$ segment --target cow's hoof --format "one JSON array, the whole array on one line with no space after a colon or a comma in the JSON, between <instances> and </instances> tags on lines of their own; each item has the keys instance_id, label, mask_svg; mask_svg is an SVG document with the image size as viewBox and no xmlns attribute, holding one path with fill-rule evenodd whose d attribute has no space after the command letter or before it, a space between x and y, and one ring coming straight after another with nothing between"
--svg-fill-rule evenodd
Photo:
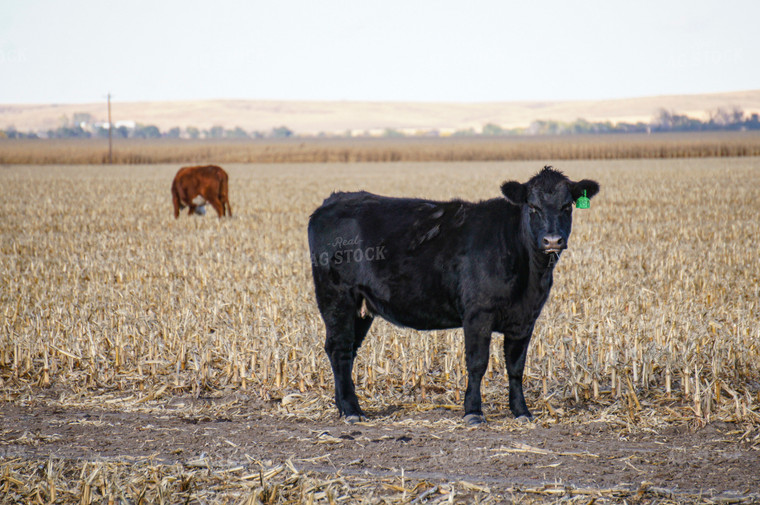
<instances>
[{"instance_id":1,"label":"cow's hoof","mask_svg":"<svg viewBox=\"0 0 760 505\"><path fill-rule=\"evenodd\" d=\"M345 416L344 421L348 424L353 424L364 421L364 416L358 415L349 415Z\"/></svg>"},{"instance_id":2,"label":"cow's hoof","mask_svg":"<svg viewBox=\"0 0 760 505\"><path fill-rule=\"evenodd\" d=\"M471 427L480 425L481 424L485 424L486 422L485 416L481 414L469 414L464 416L464 421L466 425Z\"/></svg>"},{"instance_id":3,"label":"cow's hoof","mask_svg":"<svg viewBox=\"0 0 760 505\"><path fill-rule=\"evenodd\" d=\"M522 415L516 418L516 422L520 423L521 424L526 424L534 421L534 419L532 415Z\"/></svg>"}]
</instances>

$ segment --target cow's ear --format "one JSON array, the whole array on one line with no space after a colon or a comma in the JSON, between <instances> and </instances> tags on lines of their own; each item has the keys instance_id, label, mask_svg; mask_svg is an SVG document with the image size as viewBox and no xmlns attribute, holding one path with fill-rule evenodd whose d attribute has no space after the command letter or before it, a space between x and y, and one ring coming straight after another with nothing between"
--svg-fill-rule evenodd
<instances>
[{"instance_id":1,"label":"cow's ear","mask_svg":"<svg viewBox=\"0 0 760 505\"><path fill-rule=\"evenodd\" d=\"M570 188L573 200L576 200L582 196L584 196L584 191L586 192L585 196L590 199L599 192L600 188L599 184L596 181L585 179L578 182L572 183Z\"/></svg>"},{"instance_id":2,"label":"cow's ear","mask_svg":"<svg viewBox=\"0 0 760 505\"><path fill-rule=\"evenodd\" d=\"M527 201L527 189L525 185L516 181L509 181L502 184L501 189L503 194L507 199L511 203L518 206L524 205Z\"/></svg>"}]
</instances>

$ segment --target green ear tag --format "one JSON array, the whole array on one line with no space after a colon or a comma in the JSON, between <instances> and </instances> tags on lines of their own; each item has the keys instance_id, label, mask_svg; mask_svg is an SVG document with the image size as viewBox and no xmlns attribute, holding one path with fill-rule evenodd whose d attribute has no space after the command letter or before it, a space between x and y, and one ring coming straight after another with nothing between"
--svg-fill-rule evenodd
<instances>
[{"instance_id":1,"label":"green ear tag","mask_svg":"<svg viewBox=\"0 0 760 505\"><path fill-rule=\"evenodd\" d=\"M581 209L586 209L590 208L590 199L586 197L586 190L583 191L583 196L579 197L576 201L576 208Z\"/></svg>"}]
</instances>

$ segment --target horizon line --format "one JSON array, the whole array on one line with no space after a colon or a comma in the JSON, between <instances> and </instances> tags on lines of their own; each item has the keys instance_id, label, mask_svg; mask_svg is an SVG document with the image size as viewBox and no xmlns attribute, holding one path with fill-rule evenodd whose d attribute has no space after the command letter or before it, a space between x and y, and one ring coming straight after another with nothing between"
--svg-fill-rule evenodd
<instances>
[{"instance_id":1,"label":"horizon line","mask_svg":"<svg viewBox=\"0 0 760 505\"><path fill-rule=\"evenodd\" d=\"M627 96L600 98L561 98L498 100L428 100L368 99L339 99L247 98L234 97L163 99L144 99L118 100L117 95L111 94L111 103L172 103L195 102L234 102L238 101L251 102L323 103L379 103L388 104L392 103L407 104L463 104L524 103L600 102L657 98L736 94L756 92L760 92L760 88L744 89L726 91L689 93L669 93L646 95ZM78 105L99 104L107 98L105 94L102 100L94 101L60 101L38 102L0 102L4 106L39 106Z\"/></svg>"}]
</instances>

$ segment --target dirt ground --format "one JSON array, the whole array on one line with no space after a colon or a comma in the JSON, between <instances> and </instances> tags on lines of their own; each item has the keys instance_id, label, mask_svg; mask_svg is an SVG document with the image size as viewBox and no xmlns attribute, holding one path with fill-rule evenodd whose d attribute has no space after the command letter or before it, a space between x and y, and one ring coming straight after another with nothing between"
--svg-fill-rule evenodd
<instances>
[{"instance_id":1,"label":"dirt ground","mask_svg":"<svg viewBox=\"0 0 760 505\"><path fill-rule=\"evenodd\" d=\"M237 395L217 398L171 397L149 409L127 411L103 405L100 409L73 407L46 401L0 403L0 464L16 461L43 461L49 458L72 461L144 461L164 465L204 466L218 470L248 470L286 463L320 478L361 478L405 490L403 482L423 482L444 486L459 482L474 500L485 490L498 501L529 491L554 499L568 495L569 491L602 499L633 499L651 502L760 502L760 435L756 426L717 422L702 427L666 426L660 429L635 429L600 413L584 423L553 423L541 415L532 423L517 423L505 412L490 412L488 424L468 429L461 420L461 412L441 406L427 410L400 405L372 413L369 422L348 425L323 408L312 414L299 414L299 402L309 401L300 394L269 402ZM433 500L432 492L417 503Z\"/></svg>"}]
</instances>

